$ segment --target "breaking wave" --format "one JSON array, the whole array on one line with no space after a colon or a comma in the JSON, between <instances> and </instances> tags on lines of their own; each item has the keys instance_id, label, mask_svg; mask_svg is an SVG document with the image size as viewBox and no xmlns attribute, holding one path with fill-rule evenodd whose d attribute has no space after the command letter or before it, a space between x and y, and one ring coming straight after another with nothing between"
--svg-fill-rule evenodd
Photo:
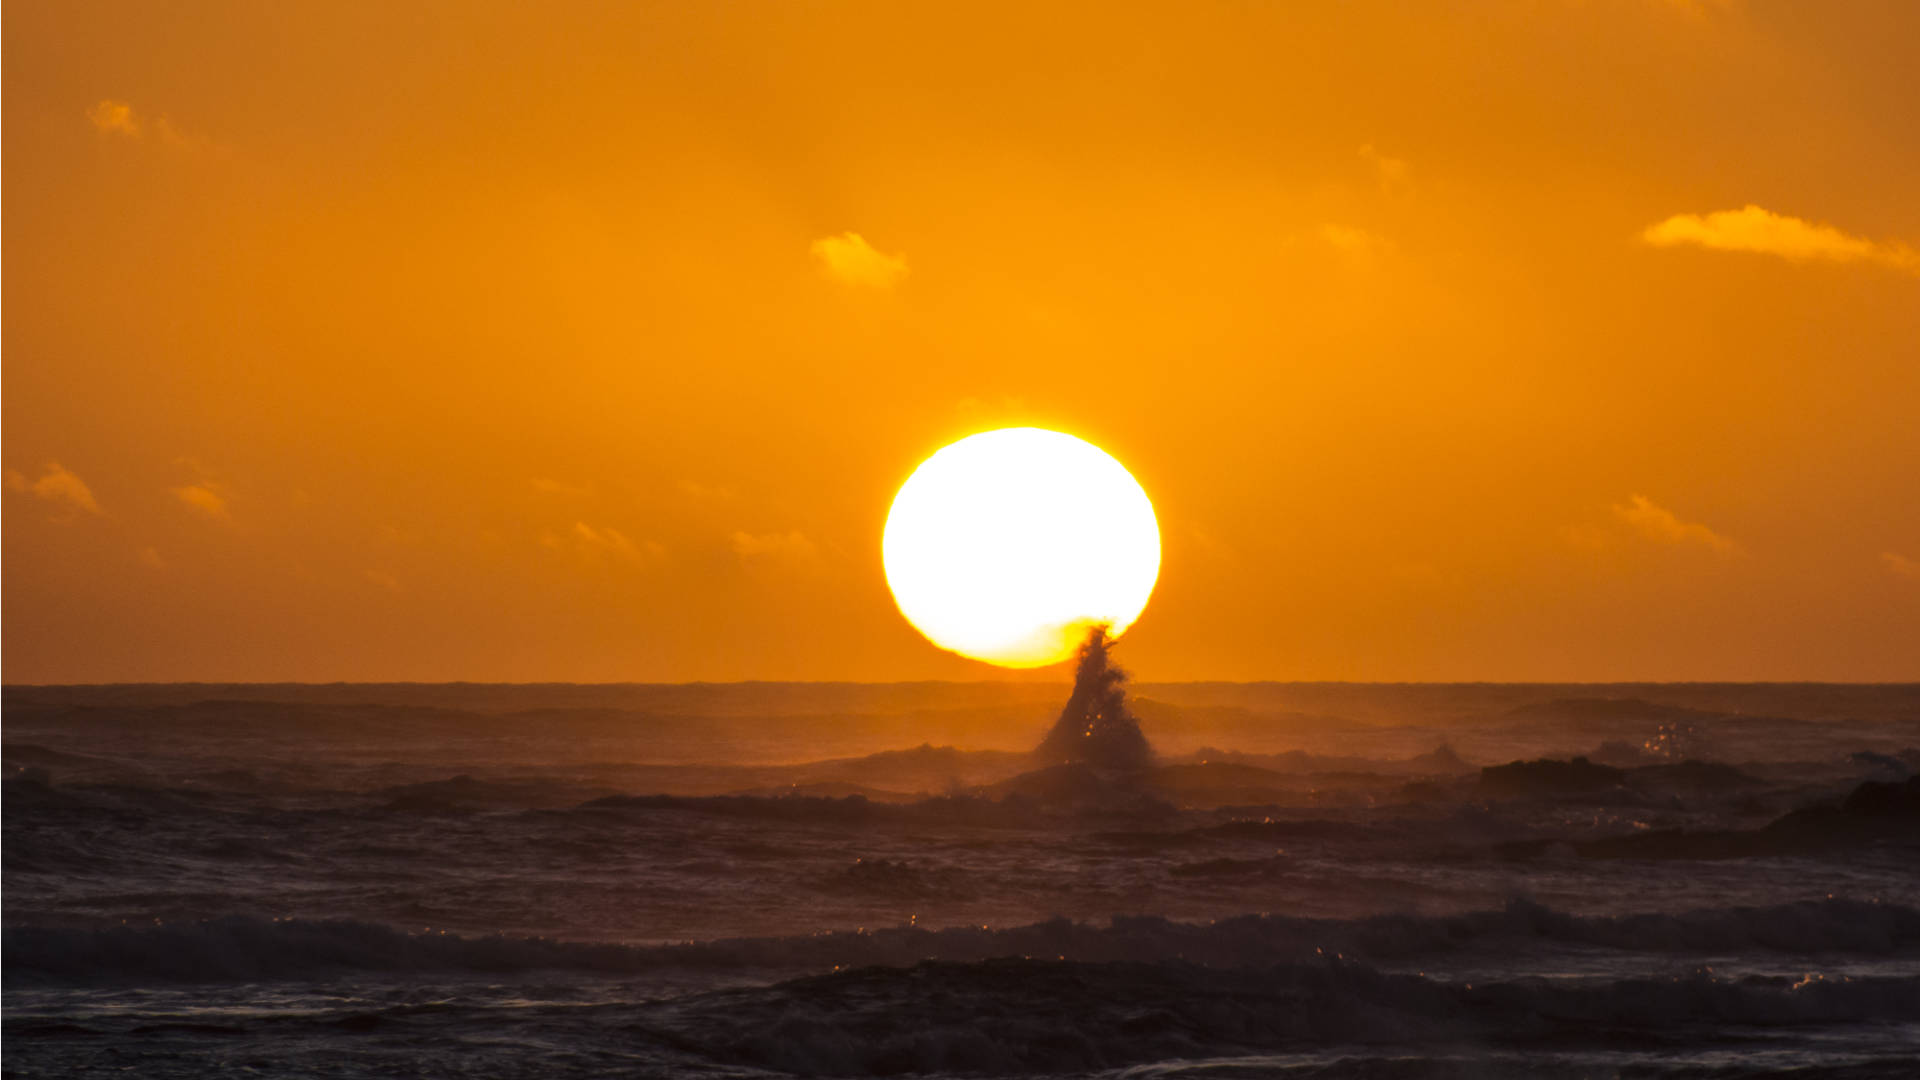
<instances>
[{"instance_id":1,"label":"breaking wave","mask_svg":"<svg viewBox=\"0 0 1920 1080\"><path fill-rule=\"evenodd\" d=\"M271 920L238 916L198 922L91 929L21 926L4 930L4 971L7 984L85 984L149 980L242 981L307 978L347 973L504 973L545 970L622 975L672 969L792 972L1029 957L1093 963L1174 961L1220 969L1245 968L1338 956L1373 962L1398 962L1485 950L1502 953L1567 947L1682 956L1747 951L1783 954L1920 955L1920 909L1895 904L1837 900L1614 917L1573 915L1521 900L1498 909L1447 916L1385 915L1347 921L1250 914L1198 925L1154 916L1116 917L1104 926L1060 918L1011 928L898 926L884 929L657 945L608 944L535 938L404 931L380 924L346 920Z\"/></svg>"},{"instance_id":2,"label":"breaking wave","mask_svg":"<svg viewBox=\"0 0 1920 1080\"><path fill-rule=\"evenodd\" d=\"M1722 1032L1910 1020L1920 1013L1920 979L1908 977L1854 979L1720 978L1709 974L1569 983L1530 979L1482 984L1451 984L1335 960L1226 971L1183 964L1089 964L1066 961L998 960L966 964L926 963L910 968L869 968L801 979L765 988L715 992L668 1004L641 1020L667 1019L677 1043L714 1058L794 1073L837 1075L1056 1073L1115 1068L1144 1062L1251 1054L1317 1045L1615 1046L1709 1026Z\"/></svg>"}]
</instances>

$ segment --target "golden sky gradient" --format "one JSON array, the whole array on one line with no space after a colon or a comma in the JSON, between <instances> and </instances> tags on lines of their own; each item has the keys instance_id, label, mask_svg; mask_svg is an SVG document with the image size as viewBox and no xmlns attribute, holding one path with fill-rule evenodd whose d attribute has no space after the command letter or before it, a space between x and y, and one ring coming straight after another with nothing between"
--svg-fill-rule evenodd
<instances>
[{"instance_id":1,"label":"golden sky gradient","mask_svg":"<svg viewBox=\"0 0 1920 1080\"><path fill-rule=\"evenodd\" d=\"M880 566L881 529L895 488L935 449L980 429L1029 424L1076 433L1124 461L1155 502L1166 554L1155 596L1119 655L1145 679L1917 679L1920 661L1920 4L1671 0L1248 4L264 3L110 3L8 2L4 28L4 676L8 682L139 680L643 680L979 678L1002 672L934 650L895 611Z\"/></svg>"}]
</instances>

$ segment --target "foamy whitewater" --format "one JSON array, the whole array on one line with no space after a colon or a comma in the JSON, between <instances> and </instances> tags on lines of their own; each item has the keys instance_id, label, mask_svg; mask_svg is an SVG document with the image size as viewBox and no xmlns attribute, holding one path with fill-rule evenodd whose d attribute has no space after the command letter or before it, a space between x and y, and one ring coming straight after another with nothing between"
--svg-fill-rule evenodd
<instances>
[{"instance_id":1,"label":"foamy whitewater","mask_svg":"<svg viewBox=\"0 0 1920 1080\"><path fill-rule=\"evenodd\" d=\"M8 687L4 699L4 1069L7 1076L241 1076L1294 1075L1315 1077L1914 1076L1920 1070L1920 686L1423 686L1178 684L1133 686L1128 702L1157 758L1122 772L1033 753L1062 713L1064 684Z\"/></svg>"}]
</instances>

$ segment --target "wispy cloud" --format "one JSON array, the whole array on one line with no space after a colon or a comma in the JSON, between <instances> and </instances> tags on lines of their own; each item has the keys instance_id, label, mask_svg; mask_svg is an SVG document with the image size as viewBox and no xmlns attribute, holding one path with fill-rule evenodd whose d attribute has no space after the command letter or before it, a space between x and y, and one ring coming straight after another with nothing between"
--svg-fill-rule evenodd
<instances>
[{"instance_id":1,"label":"wispy cloud","mask_svg":"<svg viewBox=\"0 0 1920 1080\"><path fill-rule=\"evenodd\" d=\"M817 240L811 245L812 254L833 278L852 285L882 289L891 288L908 274L909 269L904 257L882 253L874 248L857 232L846 233Z\"/></svg>"},{"instance_id":2,"label":"wispy cloud","mask_svg":"<svg viewBox=\"0 0 1920 1080\"><path fill-rule=\"evenodd\" d=\"M213 518L224 521L231 519L227 498L208 484L200 483L170 488L171 493L184 504Z\"/></svg>"},{"instance_id":3,"label":"wispy cloud","mask_svg":"<svg viewBox=\"0 0 1920 1080\"><path fill-rule=\"evenodd\" d=\"M1186 531L1190 543L1189 548L1205 560L1230 565L1238 565L1241 560L1235 547L1220 539L1215 533L1198 525L1189 525Z\"/></svg>"},{"instance_id":4,"label":"wispy cloud","mask_svg":"<svg viewBox=\"0 0 1920 1080\"><path fill-rule=\"evenodd\" d=\"M1903 244L1879 242L1851 235L1831 226L1784 215L1750 204L1740 209L1698 214L1677 214L1643 230L1642 240L1658 248L1692 245L1714 250L1768 254L1795 261L1868 262L1920 274L1920 253Z\"/></svg>"},{"instance_id":5,"label":"wispy cloud","mask_svg":"<svg viewBox=\"0 0 1920 1080\"><path fill-rule=\"evenodd\" d=\"M730 487L706 484L689 479L680 481L679 486L683 493L696 500L719 502L733 499L737 493Z\"/></svg>"},{"instance_id":6,"label":"wispy cloud","mask_svg":"<svg viewBox=\"0 0 1920 1080\"><path fill-rule=\"evenodd\" d=\"M531 486L537 491L548 494L578 497L586 497L595 494L591 485L568 483L543 476L537 476L530 479Z\"/></svg>"},{"instance_id":7,"label":"wispy cloud","mask_svg":"<svg viewBox=\"0 0 1920 1080\"><path fill-rule=\"evenodd\" d=\"M1334 223L1324 223L1318 229L1320 238L1355 265L1369 265L1392 253L1394 246L1391 240L1377 233L1361 228Z\"/></svg>"},{"instance_id":8,"label":"wispy cloud","mask_svg":"<svg viewBox=\"0 0 1920 1080\"><path fill-rule=\"evenodd\" d=\"M1616 516L1646 538L1663 543L1679 545L1697 545L1722 553L1730 553L1738 549L1735 543L1704 524L1683 521L1673 512L1654 503L1644 496L1636 494L1627 503L1615 505L1612 509Z\"/></svg>"},{"instance_id":9,"label":"wispy cloud","mask_svg":"<svg viewBox=\"0 0 1920 1080\"><path fill-rule=\"evenodd\" d=\"M1920 561L1889 551L1881 553L1880 559L1890 572L1898 577L1914 581L1920 581Z\"/></svg>"},{"instance_id":10,"label":"wispy cloud","mask_svg":"<svg viewBox=\"0 0 1920 1080\"><path fill-rule=\"evenodd\" d=\"M85 110L86 118L95 129L103 134L135 140L142 140L151 136L164 143L179 146L205 145L205 140L187 135L179 130L164 116L149 118L141 114L129 103L112 99L104 99Z\"/></svg>"},{"instance_id":11,"label":"wispy cloud","mask_svg":"<svg viewBox=\"0 0 1920 1080\"><path fill-rule=\"evenodd\" d=\"M818 556L817 544L796 529L785 533L773 532L758 535L738 530L731 535L731 544L736 554L745 559L780 559L795 562L810 562Z\"/></svg>"},{"instance_id":12,"label":"wispy cloud","mask_svg":"<svg viewBox=\"0 0 1920 1080\"><path fill-rule=\"evenodd\" d=\"M104 513L87 484L76 475L56 462L49 462L38 479L32 480L17 470L9 469L4 472L4 483L7 490L32 495L44 500L96 515Z\"/></svg>"},{"instance_id":13,"label":"wispy cloud","mask_svg":"<svg viewBox=\"0 0 1920 1080\"><path fill-rule=\"evenodd\" d=\"M1704 20L1736 9L1741 5L1741 0L1657 0L1658 5L1674 10L1693 18Z\"/></svg>"},{"instance_id":14,"label":"wispy cloud","mask_svg":"<svg viewBox=\"0 0 1920 1080\"><path fill-rule=\"evenodd\" d=\"M109 99L100 101L86 111L87 118L98 131L134 138L141 136L141 124L130 104Z\"/></svg>"},{"instance_id":15,"label":"wispy cloud","mask_svg":"<svg viewBox=\"0 0 1920 1080\"><path fill-rule=\"evenodd\" d=\"M1584 522L1561 527L1558 531L1562 540L1572 547L1583 551L1595 553L1608 551L1617 545L1619 538L1615 530L1604 526L1587 522Z\"/></svg>"},{"instance_id":16,"label":"wispy cloud","mask_svg":"<svg viewBox=\"0 0 1920 1080\"><path fill-rule=\"evenodd\" d=\"M634 541L618 529L606 526L593 526L583 521L577 521L571 531L571 538L581 550L610 556L637 564L656 562L665 556L665 547L654 541Z\"/></svg>"},{"instance_id":17,"label":"wispy cloud","mask_svg":"<svg viewBox=\"0 0 1920 1080\"><path fill-rule=\"evenodd\" d=\"M1373 165L1381 192L1390 195L1402 194L1411 189L1410 167L1405 160L1389 156L1379 151L1369 142L1361 146L1358 153L1361 158Z\"/></svg>"}]
</instances>

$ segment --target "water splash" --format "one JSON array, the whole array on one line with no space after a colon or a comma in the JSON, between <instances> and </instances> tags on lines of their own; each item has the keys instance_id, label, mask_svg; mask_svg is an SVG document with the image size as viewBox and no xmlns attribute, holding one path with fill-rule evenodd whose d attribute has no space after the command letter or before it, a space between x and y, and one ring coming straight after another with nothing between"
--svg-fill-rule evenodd
<instances>
[{"instance_id":1,"label":"water splash","mask_svg":"<svg viewBox=\"0 0 1920 1080\"><path fill-rule=\"evenodd\" d=\"M1138 772L1152 766L1155 754L1125 702L1125 672L1111 663L1107 626L1094 626L1079 651L1074 689L1067 705L1034 755L1046 765L1081 763L1119 772Z\"/></svg>"}]
</instances>

